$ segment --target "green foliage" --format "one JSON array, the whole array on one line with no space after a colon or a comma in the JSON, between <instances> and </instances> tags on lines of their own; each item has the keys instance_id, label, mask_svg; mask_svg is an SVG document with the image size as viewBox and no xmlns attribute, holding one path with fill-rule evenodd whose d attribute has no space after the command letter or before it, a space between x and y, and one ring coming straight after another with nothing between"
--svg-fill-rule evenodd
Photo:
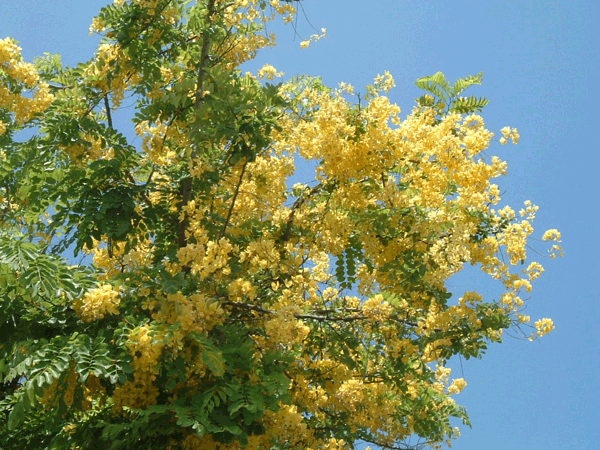
<instances>
[{"instance_id":1,"label":"green foliage","mask_svg":"<svg viewBox=\"0 0 600 450\"><path fill-rule=\"evenodd\" d=\"M63 68L60 54L51 54L44 51L44 56L35 58L34 61L35 68L42 74L44 79L52 79L60 75Z\"/></svg>"},{"instance_id":2,"label":"green foliage","mask_svg":"<svg viewBox=\"0 0 600 450\"><path fill-rule=\"evenodd\" d=\"M483 77L483 73L473 76L469 76L465 78L460 78L451 86L442 72L437 72L435 75L419 78L415 84L430 94L426 94L416 99L417 103L422 107L432 107L442 115L449 113L469 114L480 111L489 103L489 100L473 96L463 97L461 95L465 90L474 85L480 85Z\"/></svg>"}]
</instances>

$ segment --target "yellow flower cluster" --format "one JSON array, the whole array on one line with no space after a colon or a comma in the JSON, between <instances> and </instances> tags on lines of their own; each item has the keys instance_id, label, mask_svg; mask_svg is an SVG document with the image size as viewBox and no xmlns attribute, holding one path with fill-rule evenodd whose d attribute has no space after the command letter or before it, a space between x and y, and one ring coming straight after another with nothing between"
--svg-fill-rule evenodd
<instances>
[{"instance_id":1,"label":"yellow flower cluster","mask_svg":"<svg viewBox=\"0 0 600 450\"><path fill-rule=\"evenodd\" d=\"M552 230L547 230L542 237L543 241L552 240L556 242L561 242L561 233L555 229L550 229ZM561 257L564 255L563 251L562 246L554 244L549 250L550 258L555 258L557 255Z\"/></svg>"},{"instance_id":2,"label":"yellow flower cluster","mask_svg":"<svg viewBox=\"0 0 600 450\"><path fill-rule=\"evenodd\" d=\"M197 230L196 236L201 239L197 239L196 243L191 243L178 250L178 259L181 264L185 266L190 266L193 274L198 274L202 280L221 270L227 275L229 271L227 266L230 253L234 250L234 247L227 238L222 238L218 241L208 240L207 235L200 235L200 230Z\"/></svg>"},{"instance_id":3,"label":"yellow flower cluster","mask_svg":"<svg viewBox=\"0 0 600 450\"><path fill-rule=\"evenodd\" d=\"M29 121L38 114L46 110L54 98L47 83L40 81L38 73L33 64L22 62L21 49L14 40L7 38L0 40L0 109L5 108L14 115L14 120L21 125ZM0 135L6 131L7 124L0 122ZM32 90L32 97L23 95L25 89Z\"/></svg>"},{"instance_id":4,"label":"yellow flower cluster","mask_svg":"<svg viewBox=\"0 0 600 450\"><path fill-rule=\"evenodd\" d=\"M85 293L83 297L74 301L73 307L81 319L88 322L104 318L108 314L118 315L119 311L120 297L118 289L109 284L104 284Z\"/></svg>"},{"instance_id":5,"label":"yellow flower cluster","mask_svg":"<svg viewBox=\"0 0 600 450\"><path fill-rule=\"evenodd\" d=\"M550 229L552 230L547 230L544 234L542 238L544 240L553 240L559 242L561 238L561 234L558 230L554 229Z\"/></svg>"},{"instance_id":6,"label":"yellow flower cluster","mask_svg":"<svg viewBox=\"0 0 600 450\"><path fill-rule=\"evenodd\" d=\"M362 306L362 310L368 321L375 323L383 322L390 317L394 310L388 302L384 300L382 294L377 294L372 297L364 302Z\"/></svg>"},{"instance_id":7,"label":"yellow flower cluster","mask_svg":"<svg viewBox=\"0 0 600 450\"><path fill-rule=\"evenodd\" d=\"M243 301L246 299L254 300L256 297L256 288L251 281L242 278L238 278L230 283L228 287L229 298L235 301Z\"/></svg>"},{"instance_id":8,"label":"yellow flower cluster","mask_svg":"<svg viewBox=\"0 0 600 450\"><path fill-rule=\"evenodd\" d=\"M535 322L535 326L537 330L537 336L540 337L550 332L555 328L552 319L547 318L543 318Z\"/></svg>"},{"instance_id":9,"label":"yellow flower cluster","mask_svg":"<svg viewBox=\"0 0 600 450\"><path fill-rule=\"evenodd\" d=\"M78 143L70 145L66 147L61 147L61 150L68 154L71 161L74 164L82 166L88 162L100 159L104 159L108 160L114 158L114 149L111 147L105 147L103 148L101 139L93 136L87 133L83 133L80 137L89 143L86 145Z\"/></svg>"},{"instance_id":10,"label":"yellow flower cluster","mask_svg":"<svg viewBox=\"0 0 600 450\"><path fill-rule=\"evenodd\" d=\"M264 343L265 348L289 348L295 343L302 343L310 332L310 328L302 321L294 318L294 313L297 312L297 307L282 307L274 317L269 319L264 322L265 338L259 340Z\"/></svg>"},{"instance_id":11,"label":"yellow flower cluster","mask_svg":"<svg viewBox=\"0 0 600 450\"><path fill-rule=\"evenodd\" d=\"M504 137L500 138L500 142L502 145L506 144L508 139L512 139L513 143L513 144L517 144L520 137L520 136L516 128L505 127L500 130L502 132L503 136Z\"/></svg>"},{"instance_id":12,"label":"yellow flower cluster","mask_svg":"<svg viewBox=\"0 0 600 450\"><path fill-rule=\"evenodd\" d=\"M178 293L173 294L167 294L165 299L160 302L160 309L152 314L152 318L165 324L173 324L178 323L180 327L179 331L174 332L173 342L181 342L185 336L191 332L205 333L210 331L214 326L222 324L224 320L225 312L220 306L218 302L206 298L201 294L195 294L188 296Z\"/></svg>"},{"instance_id":13,"label":"yellow flower cluster","mask_svg":"<svg viewBox=\"0 0 600 450\"><path fill-rule=\"evenodd\" d=\"M459 393L466 387L467 383L463 378L454 379L452 385L448 387L448 392L452 394L457 394Z\"/></svg>"},{"instance_id":14,"label":"yellow flower cluster","mask_svg":"<svg viewBox=\"0 0 600 450\"><path fill-rule=\"evenodd\" d=\"M321 28L321 33L320 35L316 34L311 35L309 39L305 40L300 43L300 47L304 49L309 48L310 44L319 40L322 38L326 37L326 30L325 28Z\"/></svg>"},{"instance_id":15,"label":"yellow flower cluster","mask_svg":"<svg viewBox=\"0 0 600 450\"><path fill-rule=\"evenodd\" d=\"M104 43L99 45L96 56L89 64L83 73L91 82L93 86L99 89L104 93L111 93L112 107L116 108L120 106L128 88L137 84L141 81L141 75L131 69L127 70L131 64L129 59L124 53L121 47L116 43ZM117 65L120 69L117 73L116 69Z\"/></svg>"},{"instance_id":16,"label":"yellow flower cluster","mask_svg":"<svg viewBox=\"0 0 600 450\"><path fill-rule=\"evenodd\" d=\"M159 166L168 166L177 160L175 152L171 149L167 143L167 139L171 140L175 140L180 144L184 145L187 140L183 133L179 132L175 127L168 127L163 123L158 123L152 126L146 121L142 121L136 127L136 134L142 138L142 148L145 152L148 158L155 164Z\"/></svg>"},{"instance_id":17,"label":"yellow flower cluster","mask_svg":"<svg viewBox=\"0 0 600 450\"><path fill-rule=\"evenodd\" d=\"M532 221L535 219L535 215L539 208L537 205L533 205L530 200L528 200L524 202L526 208L519 211L519 213L521 217L525 217L527 214L527 220Z\"/></svg>"},{"instance_id":18,"label":"yellow flower cluster","mask_svg":"<svg viewBox=\"0 0 600 450\"><path fill-rule=\"evenodd\" d=\"M379 74L374 81L374 88L376 93L382 92L387 93L391 89L395 87L395 82L393 77L389 71L385 71L383 75Z\"/></svg>"},{"instance_id":19,"label":"yellow flower cluster","mask_svg":"<svg viewBox=\"0 0 600 450\"><path fill-rule=\"evenodd\" d=\"M44 393L41 397L40 402L44 405L55 407L56 405L52 402L56 402L57 398L57 391L61 392L65 403L67 406L71 406L73 403L79 375L75 369L75 364L72 360L66 377L61 383L61 378L55 378L50 386L44 389Z\"/></svg>"},{"instance_id":20,"label":"yellow flower cluster","mask_svg":"<svg viewBox=\"0 0 600 450\"><path fill-rule=\"evenodd\" d=\"M272 80L276 77L281 77L285 73L281 72L277 72L277 70L273 66L269 64L265 64L257 73L258 78L261 79L265 78L268 80Z\"/></svg>"},{"instance_id":21,"label":"yellow flower cluster","mask_svg":"<svg viewBox=\"0 0 600 450\"><path fill-rule=\"evenodd\" d=\"M160 336L154 336L148 326L142 326L134 329L130 332L127 345L133 357L134 381L127 381L125 384L117 386L113 395L114 407L117 412L123 412L123 406L128 406L134 408L143 408L156 403L156 399L159 393L159 389L154 383L159 370L157 363L159 357L163 351L164 343Z\"/></svg>"},{"instance_id":22,"label":"yellow flower cluster","mask_svg":"<svg viewBox=\"0 0 600 450\"><path fill-rule=\"evenodd\" d=\"M95 267L99 269L98 279L103 281L109 280L118 273L124 270L132 270L146 265L150 259L151 255L150 251L152 247L152 242L148 239L139 241L137 245L125 254L125 245L122 243L112 243L110 252L108 246L99 241L94 239L92 249L84 248L84 252L93 255L93 260Z\"/></svg>"},{"instance_id":23,"label":"yellow flower cluster","mask_svg":"<svg viewBox=\"0 0 600 450\"><path fill-rule=\"evenodd\" d=\"M244 30L250 22L264 29L265 25L279 16L286 23L291 23L297 12L291 3L278 0L270 0L269 4L272 14L267 13L266 3L258 0L235 0L227 3L220 0L215 3L223 8L222 12L224 24L231 30ZM275 46L275 35L264 33L245 33L231 33L230 38L230 50L224 55L228 63L225 68L233 70L244 62L253 59L257 51L263 48Z\"/></svg>"},{"instance_id":24,"label":"yellow flower cluster","mask_svg":"<svg viewBox=\"0 0 600 450\"><path fill-rule=\"evenodd\" d=\"M241 254L240 257L240 262L248 261L251 266L250 272L254 273L261 269L275 267L279 264L280 256L275 246L275 242L270 239L259 239L261 240L251 242Z\"/></svg>"},{"instance_id":25,"label":"yellow flower cluster","mask_svg":"<svg viewBox=\"0 0 600 450\"><path fill-rule=\"evenodd\" d=\"M24 63L21 58L21 48L17 45L15 41L9 38L0 40L0 69L7 75L16 81L24 84L28 88L33 88L39 79L38 73L32 64Z\"/></svg>"},{"instance_id":26,"label":"yellow flower cluster","mask_svg":"<svg viewBox=\"0 0 600 450\"><path fill-rule=\"evenodd\" d=\"M532 226L528 220L524 220L519 223L511 223L499 237L499 244L506 246L506 251L510 259L510 264L515 265L526 259L526 246L528 238L534 231Z\"/></svg>"},{"instance_id":27,"label":"yellow flower cluster","mask_svg":"<svg viewBox=\"0 0 600 450\"><path fill-rule=\"evenodd\" d=\"M106 390L102 383L100 378L90 373L83 387L83 394L82 409L86 411L92 408L96 404L103 405L106 401Z\"/></svg>"}]
</instances>

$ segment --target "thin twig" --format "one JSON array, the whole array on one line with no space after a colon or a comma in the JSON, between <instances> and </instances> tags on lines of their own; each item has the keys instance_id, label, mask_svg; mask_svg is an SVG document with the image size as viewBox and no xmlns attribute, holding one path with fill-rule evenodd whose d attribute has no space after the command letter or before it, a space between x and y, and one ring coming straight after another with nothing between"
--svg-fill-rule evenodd
<instances>
[{"instance_id":1,"label":"thin twig","mask_svg":"<svg viewBox=\"0 0 600 450\"><path fill-rule=\"evenodd\" d=\"M240 191L240 187L242 183L245 172L248 163L247 159L242 166L240 176L234 194L228 213L220 238L224 237L232 215L235 204Z\"/></svg>"}]
</instances>

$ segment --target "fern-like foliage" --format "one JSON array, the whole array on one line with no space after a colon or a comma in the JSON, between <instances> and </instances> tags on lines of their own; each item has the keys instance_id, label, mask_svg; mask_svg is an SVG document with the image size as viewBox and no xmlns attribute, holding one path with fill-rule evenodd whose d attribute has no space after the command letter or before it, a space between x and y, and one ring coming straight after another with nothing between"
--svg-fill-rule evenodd
<instances>
[{"instance_id":1,"label":"fern-like foliage","mask_svg":"<svg viewBox=\"0 0 600 450\"><path fill-rule=\"evenodd\" d=\"M433 75L419 78L415 84L428 93L416 99L419 106L424 107L431 107L435 109L442 115L446 113L452 113L467 114L482 111L485 106L490 102L487 99L474 96L465 97L461 95L465 90L474 85L480 85L483 78L483 72L476 75L471 75L464 78L460 78L451 86L441 71Z\"/></svg>"}]
</instances>

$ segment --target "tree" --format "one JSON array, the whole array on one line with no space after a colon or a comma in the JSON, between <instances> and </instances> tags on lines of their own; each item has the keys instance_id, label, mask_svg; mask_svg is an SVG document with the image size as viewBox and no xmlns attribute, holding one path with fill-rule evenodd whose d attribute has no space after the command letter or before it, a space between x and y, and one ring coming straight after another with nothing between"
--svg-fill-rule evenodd
<instances>
[{"instance_id":1,"label":"tree","mask_svg":"<svg viewBox=\"0 0 600 450\"><path fill-rule=\"evenodd\" d=\"M269 83L278 73L268 64L255 74L243 73L240 66L275 41L263 25L271 20L293 21L297 2L246 0L191 2L184 0L117 0L94 19L92 30L104 36L93 59L76 67L62 67L58 55L46 55L32 64L23 61L16 41L0 40L0 331L1 448L102 449L222 449L349 448L361 441L387 448L406 448L412 435L433 447L459 435L452 420L468 421L468 415L452 398L467 384L462 378L451 380L447 362L454 356L481 357L489 342L501 342L502 330L526 325L521 295L544 270L538 262L524 263L537 207L528 201L518 215L508 206L495 211L501 192L491 180L504 174L507 166L498 158L484 156L493 138L479 114L488 100L461 96L469 86L482 83L481 73L450 84L440 72L416 82L426 93L406 120L384 94L395 85L390 73L380 74L362 99L349 84L331 90L317 78L301 76L279 84ZM454 301L445 281L470 263L505 287L500 299L486 299L471 291ZM124 125L111 119L126 97L137 102L133 126L142 144L136 148ZM306 182L290 186L289 178L304 160L316 169ZM550 318L536 322L533 339L553 329ZM518 130L505 127L500 142L518 141ZM89 255L77 265L67 259L69 253ZM560 241L560 232L549 229L542 239ZM562 251L555 243L551 256Z\"/></svg>"}]
</instances>

